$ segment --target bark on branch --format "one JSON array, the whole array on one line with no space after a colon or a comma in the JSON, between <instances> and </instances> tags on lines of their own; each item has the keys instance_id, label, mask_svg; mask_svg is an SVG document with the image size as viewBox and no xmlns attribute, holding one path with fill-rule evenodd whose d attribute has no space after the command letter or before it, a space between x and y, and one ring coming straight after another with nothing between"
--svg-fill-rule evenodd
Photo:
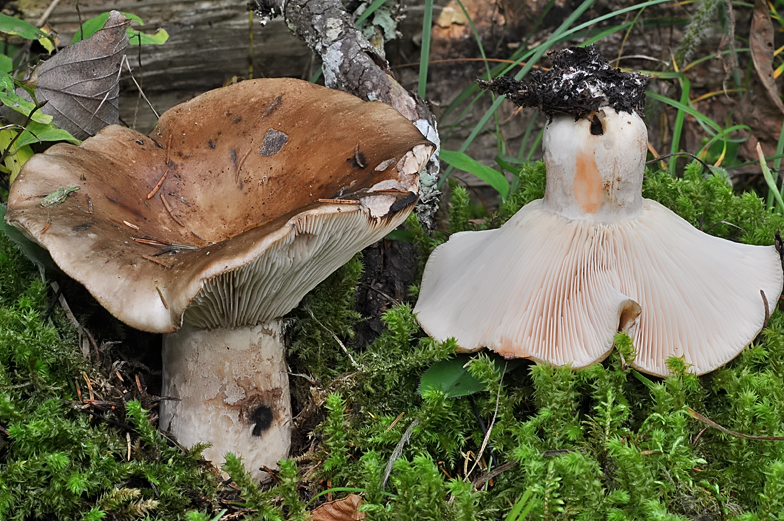
<instances>
[{"instance_id":1,"label":"bark on branch","mask_svg":"<svg viewBox=\"0 0 784 521\"><path fill-rule=\"evenodd\" d=\"M425 137L438 147L440 143L435 118L423 100L405 90L392 76L383 52L371 45L357 28L339 0L256 0L258 8L257 13L265 24L268 19L282 15L289 29L322 58L325 83L327 87L346 91L366 100L377 100L391 105L416 125ZM420 178L420 202L415 209L425 229L432 229L437 208L439 193L436 188L439 170L438 151L431 159Z\"/></svg>"}]
</instances>

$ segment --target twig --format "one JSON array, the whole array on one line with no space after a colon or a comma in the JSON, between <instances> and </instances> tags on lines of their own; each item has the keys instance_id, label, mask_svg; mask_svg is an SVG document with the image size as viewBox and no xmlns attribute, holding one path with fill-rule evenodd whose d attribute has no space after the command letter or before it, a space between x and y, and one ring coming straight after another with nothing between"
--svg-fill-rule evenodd
<instances>
[{"instance_id":1,"label":"twig","mask_svg":"<svg viewBox=\"0 0 784 521\"><path fill-rule=\"evenodd\" d=\"M646 165L654 163L661 160L677 156L685 156L690 157L700 163L704 167L707 172L711 172L711 166L705 163L702 159L691 153L682 151L680 152L660 155L651 160L646 162Z\"/></svg>"},{"instance_id":2,"label":"twig","mask_svg":"<svg viewBox=\"0 0 784 521\"><path fill-rule=\"evenodd\" d=\"M165 165L169 166L170 158L170 154L172 138L173 138L173 133L169 135L167 142L166 152L165 161Z\"/></svg>"},{"instance_id":3,"label":"twig","mask_svg":"<svg viewBox=\"0 0 784 521\"><path fill-rule=\"evenodd\" d=\"M145 100L157 119L161 119L159 115L150 102L144 93L138 82L136 80L131 69L129 64L126 59L126 66L130 74L132 80L136 86L139 92L144 99Z\"/></svg>"},{"instance_id":4,"label":"twig","mask_svg":"<svg viewBox=\"0 0 784 521\"><path fill-rule=\"evenodd\" d=\"M24 131L28 131L27 128L31 121L34 113L48 103L48 100L46 100L41 103L36 105L32 111L28 114L24 123L22 126L24 130L17 133L7 146L0 157L0 163L4 160L9 153L12 147L19 138L24 132ZM31 131L31 134L38 138Z\"/></svg>"},{"instance_id":5,"label":"twig","mask_svg":"<svg viewBox=\"0 0 784 521\"><path fill-rule=\"evenodd\" d=\"M391 473L394 462L399 458L402 453L404 447L410 438L413 432L413 430L419 423L418 419L414 419L405 432L396 446L387 464L382 484L381 490L384 491L386 484Z\"/></svg>"},{"instance_id":6,"label":"twig","mask_svg":"<svg viewBox=\"0 0 784 521\"><path fill-rule=\"evenodd\" d=\"M695 438L692 444L692 449L694 450L698 441L702 435L709 427L707 426L701 430Z\"/></svg>"},{"instance_id":7,"label":"twig","mask_svg":"<svg viewBox=\"0 0 784 521\"><path fill-rule=\"evenodd\" d=\"M134 117L132 127L134 130L136 127L137 117L140 104L141 96L141 87L143 87L143 74L141 40L141 36L139 32L138 45L138 56L137 58L139 67L140 77L140 82L139 96L137 96L137 99L134 112Z\"/></svg>"},{"instance_id":8,"label":"twig","mask_svg":"<svg viewBox=\"0 0 784 521\"><path fill-rule=\"evenodd\" d=\"M83 371L82 375L87 385L89 391L90 401L94 401L94 393L92 385L87 374Z\"/></svg>"},{"instance_id":9,"label":"twig","mask_svg":"<svg viewBox=\"0 0 784 521\"><path fill-rule=\"evenodd\" d=\"M170 170L170 167L167 167L165 171L153 189L148 194L146 197L146 200L149 200L156 194L163 184Z\"/></svg>"},{"instance_id":10,"label":"twig","mask_svg":"<svg viewBox=\"0 0 784 521\"><path fill-rule=\"evenodd\" d=\"M85 334L93 348L95 352L96 358L96 360L100 360L100 355L98 347L96 342L91 334L86 328L82 328L82 330Z\"/></svg>"},{"instance_id":11,"label":"twig","mask_svg":"<svg viewBox=\"0 0 784 521\"><path fill-rule=\"evenodd\" d=\"M760 294L762 298L764 306L765 316L765 317L762 328L763 329L766 327L770 318L770 312L768 300L763 290L760 290Z\"/></svg>"},{"instance_id":12,"label":"twig","mask_svg":"<svg viewBox=\"0 0 784 521\"><path fill-rule=\"evenodd\" d=\"M170 246L170 243L166 243L151 239L136 237L132 237L132 240L138 243L147 245L156 246Z\"/></svg>"},{"instance_id":13,"label":"twig","mask_svg":"<svg viewBox=\"0 0 784 521\"><path fill-rule=\"evenodd\" d=\"M0 390L6 390L22 388L26 387L32 384L32 383L33 382L29 381L24 383L13 385L0 387Z\"/></svg>"},{"instance_id":14,"label":"twig","mask_svg":"<svg viewBox=\"0 0 784 521\"><path fill-rule=\"evenodd\" d=\"M500 395L503 379L505 375L508 363L506 362L500 379L497 393L495 409L493 418L488 428L482 444L479 453L475 459L475 462L471 469L465 477L468 478L479 463L482 457L484 451L489 441L495 422L496 422L500 399Z\"/></svg>"},{"instance_id":15,"label":"twig","mask_svg":"<svg viewBox=\"0 0 784 521\"><path fill-rule=\"evenodd\" d=\"M330 334L340 346L347 355L355 369L361 369L361 367L354 359L340 339L329 329L317 319L307 304L304 307L313 319L313 320Z\"/></svg>"},{"instance_id":16,"label":"twig","mask_svg":"<svg viewBox=\"0 0 784 521\"><path fill-rule=\"evenodd\" d=\"M153 257L146 255L142 255L140 256L144 259L162 266L167 269L171 269L173 266L159 260L154 257Z\"/></svg>"},{"instance_id":17,"label":"twig","mask_svg":"<svg viewBox=\"0 0 784 521\"><path fill-rule=\"evenodd\" d=\"M687 408L690 415L694 418L706 424L727 434L745 439L763 441L784 441L784 436L761 436L749 435L730 430L718 424L701 414L691 408Z\"/></svg>"},{"instance_id":18,"label":"twig","mask_svg":"<svg viewBox=\"0 0 784 521\"><path fill-rule=\"evenodd\" d=\"M79 22L80 28L79 32L80 34L80 40L84 40L84 35L83 24L78 0L75 0L75 5Z\"/></svg>"},{"instance_id":19,"label":"twig","mask_svg":"<svg viewBox=\"0 0 784 521\"><path fill-rule=\"evenodd\" d=\"M733 227L745 233L746 231L745 229L739 226L734 224L727 221L718 221L707 228L708 229L702 230L706 233L715 227L719 225L724 225L728 226Z\"/></svg>"},{"instance_id":20,"label":"twig","mask_svg":"<svg viewBox=\"0 0 784 521\"><path fill-rule=\"evenodd\" d=\"M168 310L169 308L168 304L165 299L160 289L156 285L156 289L158 293L164 308ZM137 382L138 384L138 380L137 378Z\"/></svg>"},{"instance_id":21,"label":"twig","mask_svg":"<svg viewBox=\"0 0 784 521\"><path fill-rule=\"evenodd\" d=\"M185 227L185 226L174 214L171 208L165 198L163 193L162 191L159 195L159 196L165 208L173 220L178 224L183 227Z\"/></svg>"},{"instance_id":22,"label":"twig","mask_svg":"<svg viewBox=\"0 0 784 521\"><path fill-rule=\"evenodd\" d=\"M55 8L57 7L61 0L53 0L39 19L36 23L36 27L42 27L46 22L49 17Z\"/></svg>"},{"instance_id":23,"label":"twig","mask_svg":"<svg viewBox=\"0 0 784 521\"><path fill-rule=\"evenodd\" d=\"M474 489L477 490L481 488L486 483L493 479L502 473L514 467L518 462L516 461L510 461L497 467L490 472L486 473L475 480L473 482Z\"/></svg>"},{"instance_id":24,"label":"twig","mask_svg":"<svg viewBox=\"0 0 784 521\"><path fill-rule=\"evenodd\" d=\"M376 288L369 284L360 282L359 286L360 285L366 287L378 293L389 300L389 301L395 305L399 305L403 303L402 302L390 296L384 292Z\"/></svg>"},{"instance_id":25,"label":"twig","mask_svg":"<svg viewBox=\"0 0 784 521\"><path fill-rule=\"evenodd\" d=\"M340 204L355 205L359 205L362 203L358 200L344 199L337 199L319 198L316 202L325 203Z\"/></svg>"},{"instance_id":26,"label":"twig","mask_svg":"<svg viewBox=\"0 0 784 521\"><path fill-rule=\"evenodd\" d=\"M405 410L399 414L387 428L384 432L386 433L390 431L399 421L405 414Z\"/></svg>"},{"instance_id":27,"label":"twig","mask_svg":"<svg viewBox=\"0 0 784 521\"><path fill-rule=\"evenodd\" d=\"M73 314L57 282L51 282L50 285L54 291L61 306L65 312L66 316L72 324L80 332L82 328L78 321Z\"/></svg>"},{"instance_id":28,"label":"twig","mask_svg":"<svg viewBox=\"0 0 784 521\"><path fill-rule=\"evenodd\" d=\"M666 66L669 66L669 63L663 60L658 59L650 56L638 54L639 55L631 55L621 56L615 59L610 61L611 65L613 63L617 65L620 61L625 60L633 59L653 61Z\"/></svg>"},{"instance_id":29,"label":"twig","mask_svg":"<svg viewBox=\"0 0 784 521\"><path fill-rule=\"evenodd\" d=\"M91 122L103 105L108 98L111 93L111 90L108 90L102 99L99 105L91 115L90 122ZM122 65L123 61L127 60L127 56L123 55L120 66L118 67L117 80L118 84L120 79L122 70Z\"/></svg>"}]
</instances>

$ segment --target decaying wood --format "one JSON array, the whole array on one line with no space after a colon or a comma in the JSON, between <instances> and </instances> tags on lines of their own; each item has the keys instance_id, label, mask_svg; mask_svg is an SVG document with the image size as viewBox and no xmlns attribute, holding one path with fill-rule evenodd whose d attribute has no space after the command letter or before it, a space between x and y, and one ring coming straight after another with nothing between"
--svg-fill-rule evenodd
<instances>
[{"instance_id":1,"label":"decaying wood","mask_svg":"<svg viewBox=\"0 0 784 521\"><path fill-rule=\"evenodd\" d=\"M251 59L254 71L268 77L286 76L303 77L312 65L312 53L302 42L289 33L282 20L275 21L263 27L257 22L253 23L253 57L250 56L248 11L246 2L234 0L212 0L208 2L193 0L142 0L130 2L119 0L78 0L82 18L86 20L113 9L138 15L145 23L143 30L152 34L159 28L166 29L170 37L164 45L145 45L140 48L131 41L127 53L131 67L150 101L159 113L198 94L221 86L233 77L247 78ZM59 33L62 42L67 43L80 28L74 0L62 0L48 17L47 22ZM137 106L138 92L126 71L121 84L120 117L129 124L133 123ZM37 22L52 0L34 0L21 4L23 18ZM142 100L139 106L136 128L144 133L152 129L157 119ZM142 66L138 66L140 53Z\"/></svg>"},{"instance_id":2,"label":"decaying wood","mask_svg":"<svg viewBox=\"0 0 784 521\"><path fill-rule=\"evenodd\" d=\"M426 138L438 146L440 142L435 117L422 99L409 93L392 77L383 51L372 46L357 28L339 0L257 0L259 14L265 19L273 19L282 15L288 27L322 58L325 86L349 92L365 100L379 100L392 106L416 125ZM439 193L435 186L439 171L438 152L432 157L421 177L420 200L416 207L416 211L425 228L433 228Z\"/></svg>"}]
</instances>

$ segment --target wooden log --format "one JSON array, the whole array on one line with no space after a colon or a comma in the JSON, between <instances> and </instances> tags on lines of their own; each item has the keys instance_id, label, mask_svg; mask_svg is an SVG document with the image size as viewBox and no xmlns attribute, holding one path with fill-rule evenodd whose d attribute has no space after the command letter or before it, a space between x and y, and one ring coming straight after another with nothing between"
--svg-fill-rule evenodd
<instances>
[{"instance_id":1,"label":"wooden log","mask_svg":"<svg viewBox=\"0 0 784 521\"><path fill-rule=\"evenodd\" d=\"M254 77L306 77L314 63L312 53L303 42L293 36L281 20L273 20L262 28L257 19L252 22L254 53L250 54L250 26L247 4L241 0L78 0L79 10L83 21L113 9L138 15L145 23L143 30L152 33L160 27L168 31L170 38L165 45L128 46L128 58L135 77L154 107L159 113L202 92L222 86L234 78L248 78L251 64ZM131 125L136 118L136 128L144 133L155 125L155 117L144 101L138 101L138 91L126 70L122 80L120 110L122 120ZM62 42L68 43L80 27L75 0L62 0L46 21L60 34ZM21 3L23 18L36 22L50 4L50 0L36 0ZM141 52L141 68L138 60Z\"/></svg>"}]
</instances>

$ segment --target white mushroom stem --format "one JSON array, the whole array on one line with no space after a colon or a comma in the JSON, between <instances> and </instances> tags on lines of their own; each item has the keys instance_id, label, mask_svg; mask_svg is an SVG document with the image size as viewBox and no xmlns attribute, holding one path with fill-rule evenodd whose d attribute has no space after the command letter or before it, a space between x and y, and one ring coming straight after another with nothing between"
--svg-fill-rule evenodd
<instances>
[{"instance_id":1,"label":"white mushroom stem","mask_svg":"<svg viewBox=\"0 0 784 521\"><path fill-rule=\"evenodd\" d=\"M208 330L185 326L177 332L164 336L163 359L163 396L169 398L161 402L159 428L170 431L183 446L191 447L199 442L213 445L204 451L204 456L220 468L228 451L242 457L245 465L257 480L265 475L263 467L276 468L278 461L288 456L291 436L291 413L288 378L280 319L262 325Z\"/></svg>"}]
</instances>

